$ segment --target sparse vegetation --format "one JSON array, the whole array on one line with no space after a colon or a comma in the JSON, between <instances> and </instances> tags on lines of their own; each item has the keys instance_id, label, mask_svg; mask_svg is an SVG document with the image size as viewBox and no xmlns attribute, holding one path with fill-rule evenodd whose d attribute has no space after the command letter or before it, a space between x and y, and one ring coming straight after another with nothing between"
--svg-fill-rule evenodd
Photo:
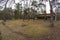
<instances>
[{"instance_id":1,"label":"sparse vegetation","mask_svg":"<svg viewBox=\"0 0 60 40\"><path fill-rule=\"evenodd\" d=\"M49 34L51 31L49 27L47 27L49 24L47 25L48 22L44 22L41 20L39 21L39 20L36 20L36 21L30 20L29 22L28 20L22 21L22 20L12 20L12 21L11 20L6 22L6 26L4 26L4 25L0 24L0 29L2 33L2 38L3 40L20 40L20 39L23 40L24 39L24 40L31 39L32 40L32 39L35 39L35 37L38 37L42 35L46 35ZM23 25L26 25L23 27ZM14 31L13 33L12 31ZM22 33L22 35L20 33ZM27 39L25 39L26 37ZM8 26L6 27L6 26ZM8 28L8 27L10 27ZM11 30L13 30L11 31ZM10 28L10 29L9 28ZM16 33L15 33L16 32ZM30 38L31 37L31 38ZM37 38L38 39L38 38Z\"/></svg>"}]
</instances>

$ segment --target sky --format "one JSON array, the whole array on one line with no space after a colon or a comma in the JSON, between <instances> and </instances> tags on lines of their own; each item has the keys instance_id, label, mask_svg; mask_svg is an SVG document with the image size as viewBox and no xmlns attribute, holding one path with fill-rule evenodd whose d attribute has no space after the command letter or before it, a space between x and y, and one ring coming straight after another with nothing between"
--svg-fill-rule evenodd
<instances>
[{"instance_id":1,"label":"sky","mask_svg":"<svg viewBox=\"0 0 60 40\"><path fill-rule=\"evenodd\" d=\"M46 2L46 13L50 13L50 9L49 2ZM20 2L18 1L20 0L16 0L16 3ZM13 4L12 8L14 9L15 7Z\"/></svg>"}]
</instances>

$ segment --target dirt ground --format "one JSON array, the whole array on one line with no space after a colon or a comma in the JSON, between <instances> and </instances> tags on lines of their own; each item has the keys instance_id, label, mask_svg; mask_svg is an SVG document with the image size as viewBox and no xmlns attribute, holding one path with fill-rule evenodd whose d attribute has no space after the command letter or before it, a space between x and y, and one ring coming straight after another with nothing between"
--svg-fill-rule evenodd
<instances>
[{"instance_id":1,"label":"dirt ground","mask_svg":"<svg viewBox=\"0 0 60 40\"><path fill-rule=\"evenodd\" d=\"M59 25L60 21L56 22L55 23L55 27L50 27L50 22L45 21L41 20L24 20L26 21L20 20L10 20L6 22L4 26L2 23L2 21L0 21L0 25L1 37L0 38L3 40L59 40L60 38L60 34L59 30L60 32L60 26L59 28L60 24Z\"/></svg>"},{"instance_id":2,"label":"dirt ground","mask_svg":"<svg viewBox=\"0 0 60 40\"><path fill-rule=\"evenodd\" d=\"M60 21L56 21L55 23L55 27L52 28L51 34L50 37L51 35L50 40L60 40Z\"/></svg>"}]
</instances>

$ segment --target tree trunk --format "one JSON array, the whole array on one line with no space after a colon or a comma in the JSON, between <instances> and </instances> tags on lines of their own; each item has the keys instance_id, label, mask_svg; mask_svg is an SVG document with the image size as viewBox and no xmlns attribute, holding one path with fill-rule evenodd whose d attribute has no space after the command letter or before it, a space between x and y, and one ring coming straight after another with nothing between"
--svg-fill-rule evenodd
<instances>
[{"instance_id":1,"label":"tree trunk","mask_svg":"<svg viewBox=\"0 0 60 40\"><path fill-rule=\"evenodd\" d=\"M53 10L52 5L53 1L49 1L50 5L50 9L51 17L51 27L54 27L54 14L52 8Z\"/></svg>"},{"instance_id":2,"label":"tree trunk","mask_svg":"<svg viewBox=\"0 0 60 40\"><path fill-rule=\"evenodd\" d=\"M9 0L7 0L5 4L4 12L3 17L3 25L5 25L6 19L6 15L7 11L6 13L6 7Z\"/></svg>"}]
</instances>

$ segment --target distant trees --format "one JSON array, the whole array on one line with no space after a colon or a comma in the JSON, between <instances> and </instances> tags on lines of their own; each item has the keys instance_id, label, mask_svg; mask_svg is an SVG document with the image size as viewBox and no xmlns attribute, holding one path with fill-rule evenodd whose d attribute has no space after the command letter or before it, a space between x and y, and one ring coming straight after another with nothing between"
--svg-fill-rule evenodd
<instances>
[{"instance_id":1,"label":"distant trees","mask_svg":"<svg viewBox=\"0 0 60 40\"><path fill-rule=\"evenodd\" d=\"M0 13L0 18L3 19L12 19L13 17L13 10L10 8L6 8L5 10L1 10ZM7 13L4 13L5 12Z\"/></svg>"},{"instance_id":2,"label":"distant trees","mask_svg":"<svg viewBox=\"0 0 60 40\"><path fill-rule=\"evenodd\" d=\"M19 3L15 3L16 5L14 10L10 8L7 8L7 4L9 0L6 1L6 3L5 3L5 7L2 13L3 13L3 17L2 17L3 19L9 19L9 18L13 18L14 17L14 19L30 19L31 18L31 19L34 19L36 17L36 14L37 14L37 10L34 9L32 8L29 8L30 7L22 9L22 4ZM31 6L33 6L33 7L40 7L42 11L42 13L45 13L45 10L42 8L43 5L45 7L45 5L43 3L40 3L38 4L38 2L37 1L34 1L32 2ZM15 12L13 13L13 11ZM22 11L23 10L23 11ZM23 12L23 13L22 13Z\"/></svg>"},{"instance_id":3,"label":"distant trees","mask_svg":"<svg viewBox=\"0 0 60 40\"><path fill-rule=\"evenodd\" d=\"M39 3L38 6L41 10L41 13L46 13L46 5L42 3Z\"/></svg>"},{"instance_id":4,"label":"distant trees","mask_svg":"<svg viewBox=\"0 0 60 40\"><path fill-rule=\"evenodd\" d=\"M5 8L5 9L0 11L0 18L4 20L11 19L34 19L37 13L37 11L35 9L31 8L27 8L23 9L24 11L23 10L24 13L22 15L22 5L18 3L17 2L16 7L14 10L11 8Z\"/></svg>"},{"instance_id":5,"label":"distant trees","mask_svg":"<svg viewBox=\"0 0 60 40\"><path fill-rule=\"evenodd\" d=\"M38 2L37 1L33 1L32 4L32 6L37 7L38 7Z\"/></svg>"},{"instance_id":6,"label":"distant trees","mask_svg":"<svg viewBox=\"0 0 60 40\"><path fill-rule=\"evenodd\" d=\"M37 11L36 10L32 8L28 8L22 9L22 5L18 3L16 5L16 10L15 8L14 15L15 19L27 19L34 18L37 13ZM23 14L22 12L23 9Z\"/></svg>"},{"instance_id":7,"label":"distant trees","mask_svg":"<svg viewBox=\"0 0 60 40\"><path fill-rule=\"evenodd\" d=\"M2 18L2 11L0 9L0 21Z\"/></svg>"},{"instance_id":8,"label":"distant trees","mask_svg":"<svg viewBox=\"0 0 60 40\"><path fill-rule=\"evenodd\" d=\"M6 14L7 16L7 10L6 10L8 2L9 2L9 5L12 4L11 2L15 3L15 0L0 0L0 6L3 8L4 5L4 9L3 13L4 13L2 17L2 18L5 23L7 19L5 18L7 18Z\"/></svg>"},{"instance_id":9,"label":"distant trees","mask_svg":"<svg viewBox=\"0 0 60 40\"><path fill-rule=\"evenodd\" d=\"M20 19L20 18L35 18L35 15L37 14L37 11L34 9L33 8L25 8L25 9L22 9L22 4L19 3L16 3L16 8L13 14L13 10L11 8L7 8L7 3L9 2L9 3L11 3L11 1L13 2L15 2L15 0L8 0L6 1L6 0L5 1L3 0L0 1L0 3L2 3L5 7L2 13L3 13L3 15L6 15L2 17L5 19L5 17L7 18L9 14L9 18L10 16L14 16L15 19ZM37 1L34 1L32 2L31 6L33 6L34 8L39 7L41 9L41 13L43 13L46 14L46 9L45 9L46 5L42 3L39 3ZM52 2L49 1L51 9L50 11L51 11L51 13L53 13L53 11L52 11L52 5L51 4ZM53 17L53 14L51 14L51 22L53 18L52 18ZM2 3L2 1L4 1L5 4ZM22 10L24 10L22 15ZM2 14L1 14L2 15ZM6 16L7 16L7 17Z\"/></svg>"},{"instance_id":10,"label":"distant trees","mask_svg":"<svg viewBox=\"0 0 60 40\"><path fill-rule=\"evenodd\" d=\"M45 14L44 20L45 18L46 20L46 5L43 3L42 2L38 3L37 1L33 1L32 3L32 7L33 6L37 8L37 6L39 10L39 14Z\"/></svg>"},{"instance_id":11,"label":"distant trees","mask_svg":"<svg viewBox=\"0 0 60 40\"><path fill-rule=\"evenodd\" d=\"M33 1L32 3L32 7L33 6L37 8L37 7L42 10L39 11L42 13L46 13L46 5L43 3L38 3L37 1Z\"/></svg>"},{"instance_id":12,"label":"distant trees","mask_svg":"<svg viewBox=\"0 0 60 40\"><path fill-rule=\"evenodd\" d=\"M22 5L18 3L16 4L16 8L14 12L15 14L14 13L15 19L20 19L22 15Z\"/></svg>"},{"instance_id":13,"label":"distant trees","mask_svg":"<svg viewBox=\"0 0 60 40\"><path fill-rule=\"evenodd\" d=\"M28 8L24 10L24 12L25 18L30 19L34 19L37 13L37 11L31 8Z\"/></svg>"}]
</instances>

